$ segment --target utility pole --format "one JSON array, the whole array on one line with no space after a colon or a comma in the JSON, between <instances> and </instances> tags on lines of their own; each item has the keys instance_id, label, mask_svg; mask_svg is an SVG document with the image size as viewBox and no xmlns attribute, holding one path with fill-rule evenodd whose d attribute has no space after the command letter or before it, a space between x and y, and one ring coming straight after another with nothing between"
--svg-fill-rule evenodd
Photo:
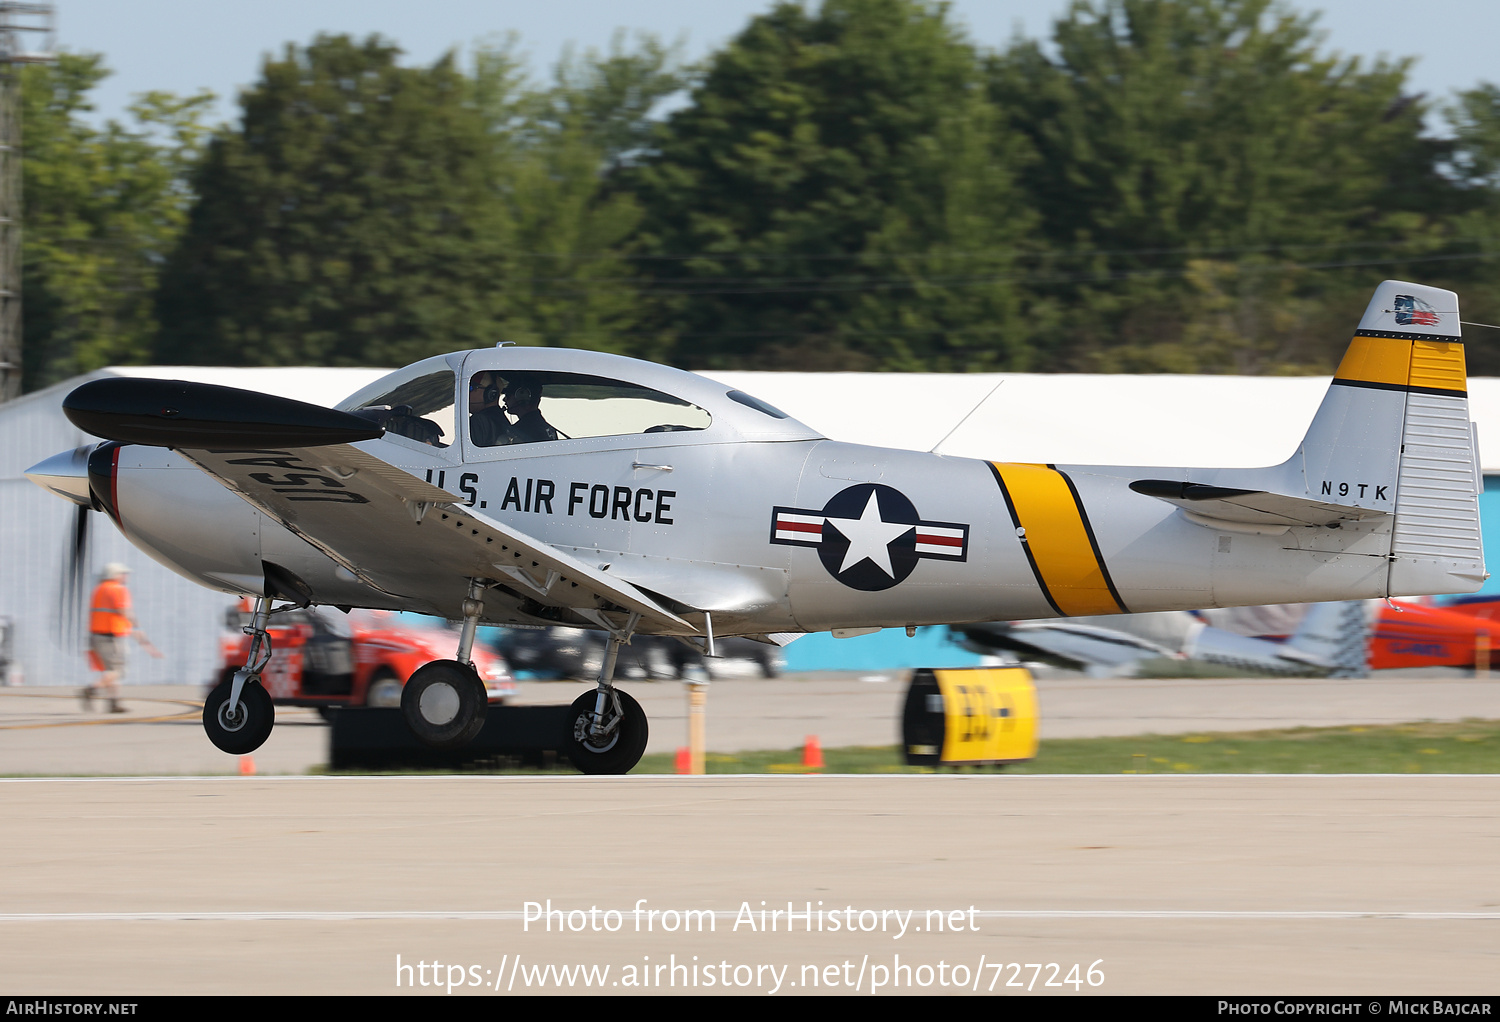
<instances>
[{"instance_id":1,"label":"utility pole","mask_svg":"<svg viewBox=\"0 0 1500 1022\"><path fill-rule=\"evenodd\" d=\"M22 64L51 62L54 25L54 4L47 2L15 2L0 0L0 403L20 396L22 381L22 278L21 243L22 191L21 72Z\"/></svg>"}]
</instances>

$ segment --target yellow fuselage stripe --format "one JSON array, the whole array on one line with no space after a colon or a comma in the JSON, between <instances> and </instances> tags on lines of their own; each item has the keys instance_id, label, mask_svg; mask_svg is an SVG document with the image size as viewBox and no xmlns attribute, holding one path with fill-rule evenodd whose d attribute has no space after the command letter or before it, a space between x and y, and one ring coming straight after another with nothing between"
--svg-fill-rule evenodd
<instances>
[{"instance_id":1,"label":"yellow fuselage stripe","mask_svg":"<svg viewBox=\"0 0 1500 1022\"><path fill-rule=\"evenodd\" d=\"M1086 522L1085 513L1063 474L1046 465L992 463L1006 492L1038 578L1058 610L1069 616L1110 614L1127 612L1112 592L1105 569L1095 551Z\"/></svg>"},{"instance_id":2,"label":"yellow fuselage stripe","mask_svg":"<svg viewBox=\"0 0 1500 1022\"><path fill-rule=\"evenodd\" d=\"M1403 388L1414 387L1430 390L1466 392L1466 371L1462 343L1438 342L1395 337L1378 337L1355 334L1335 375L1336 380Z\"/></svg>"}]
</instances>

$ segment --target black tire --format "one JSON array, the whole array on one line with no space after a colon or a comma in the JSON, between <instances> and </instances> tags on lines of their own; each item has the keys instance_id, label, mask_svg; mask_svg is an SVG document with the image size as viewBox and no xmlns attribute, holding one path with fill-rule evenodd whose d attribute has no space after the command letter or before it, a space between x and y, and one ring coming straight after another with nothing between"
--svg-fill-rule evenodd
<instances>
[{"instance_id":1,"label":"black tire","mask_svg":"<svg viewBox=\"0 0 1500 1022\"><path fill-rule=\"evenodd\" d=\"M768 656L761 660L760 665L762 676L766 679L773 679L779 676L780 672L780 666L776 657L772 656Z\"/></svg>"},{"instance_id":2,"label":"black tire","mask_svg":"<svg viewBox=\"0 0 1500 1022\"><path fill-rule=\"evenodd\" d=\"M464 747L477 736L484 724L488 703L486 691L473 667L451 660L429 662L413 672L402 691L401 709L408 726L417 739L428 747L440 750L454 750Z\"/></svg>"},{"instance_id":3,"label":"black tire","mask_svg":"<svg viewBox=\"0 0 1500 1022\"><path fill-rule=\"evenodd\" d=\"M645 751L649 735L648 719L638 702L626 692L616 689L623 714L620 724L604 744L597 746L590 744L586 737L598 690L591 690L580 696L571 704L563 746L569 759L577 769L586 774L627 774L639 761Z\"/></svg>"},{"instance_id":4,"label":"black tire","mask_svg":"<svg viewBox=\"0 0 1500 1022\"><path fill-rule=\"evenodd\" d=\"M223 752L234 755L245 755L259 748L269 737L274 726L275 714L272 698L257 678L250 678L243 687L240 696L240 713L234 718L227 713L233 680L223 682L214 688L205 702L202 719L205 730L211 742Z\"/></svg>"}]
</instances>

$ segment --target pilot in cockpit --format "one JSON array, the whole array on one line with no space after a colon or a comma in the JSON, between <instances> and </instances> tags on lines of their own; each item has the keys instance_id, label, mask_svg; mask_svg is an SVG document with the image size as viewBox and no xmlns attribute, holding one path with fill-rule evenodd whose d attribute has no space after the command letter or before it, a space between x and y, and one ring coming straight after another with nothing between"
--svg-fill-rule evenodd
<instances>
[{"instance_id":1,"label":"pilot in cockpit","mask_svg":"<svg viewBox=\"0 0 1500 1022\"><path fill-rule=\"evenodd\" d=\"M512 378L505 386L503 393L506 412L517 417L511 426L509 443L532 443L559 439L559 434L542 416L539 408L542 386L538 381L522 378Z\"/></svg>"},{"instance_id":2,"label":"pilot in cockpit","mask_svg":"<svg viewBox=\"0 0 1500 1022\"><path fill-rule=\"evenodd\" d=\"M470 435L474 445L483 447L496 446L510 443L510 421L500 406L501 382L498 374L491 371L480 371L471 378L469 391Z\"/></svg>"}]
</instances>

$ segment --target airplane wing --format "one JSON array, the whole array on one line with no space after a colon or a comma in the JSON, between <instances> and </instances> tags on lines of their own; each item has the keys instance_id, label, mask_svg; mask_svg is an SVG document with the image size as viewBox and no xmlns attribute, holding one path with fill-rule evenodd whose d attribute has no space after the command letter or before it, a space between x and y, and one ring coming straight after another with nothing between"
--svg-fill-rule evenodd
<instances>
[{"instance_id":1,"label":"airplane wing","mask_svg":"<svg viewBox=\"0 0 1500 1022\"><path fill-rule=\"evenodd\" d=\"M964 630L971 643L1009 650L1056 664L1085 670L1092 674L1117 673L1141 661L1161 658L1194 660L1249 672L1274 675L1325 674L1335 665L1316 651L1294 645L1249 638L1199 624L1192 629L1181 649L1165 646L1126 631L1073 621L1037 621L970 626ZM1131 616L1124 617L1120 624L1127 627Z\"/></svg>"},{"instance_id":2,"label":"airplane wing","mask_svg":"<svg viewBox=\"0 0 1500 1022\"><path fill-rule=\"evenodd\" d=\"M178 381L112 379L91 382L77 389L63 402L66 415L84 430L121 442L170 447L274 520L319 549L366 584L447 617L459 617L469 578L488 578L501 583L486 594L488 620L505 620L494 601L530 620L584 621L606 628L619 628L634 614L647 631L698 634L698 629L631 583L462 505L463 499L385 461L367 449L383 432L380 426L355 416L274 396ZM295 591L297 579L283 580Z\"/></svg>"},{"instance_id":3,"label":"airplane wing","mask_svg":"<svg viewBox=\"0 0 1500 1022\"><path fill-rule=\"evenodd\" d=\"M1190 659L1256 673L1275 675L1322 675L1334 669L1335 663L1318 651L1293 642L1281 643L1239 635L1205 625L1183 652Z\"/></svg>"},{"instance_id":4,"label":"airplane wing","mask_svg":"<svg viewBox=\"0 0 1500 1022\"><path fill-rule=\"evenodd\" d=\"M287 447L246 450L205 450L179 449L179 453L279 523L319 549L367 584L396 596L430 600L440 609L464 599L464 577L494 578L529 616L547 619L547 608L570 611L600 626L619 625L600 616L612 612L634 613L657 630L698 632L696 628L628 582L463 505L463 498L435 486L350 443L310 448Z\"/></svg>"},{"instance_id":5,"label":"airplane wing","mask_svg":"<svg viewBox=\"0 0 1500 1022\"><path fill-rule=\"evenodd\" d=\"M1117 671L1143 660L1179 656L1175 650L1118 630L1066 621L1018 622L966 626L963 630L972 644L1004 649L1029 657L1071 668L1088 670L1092 673Z\"/></svg>"},{"instance_id":6,"label":"airplane wing","mask_svg":"<svg viewBox=\"0 0 1500 1022\"><path fill-rule=\"evenodd\" d=\"M1139 480L1129 484L1133 491L1162 500L1203 518L1234 523L1270 526L1324 526L1343 521L1355 521L1383 516L1388 513L1381 510L1322 502L1300 497L1263 491L1166 480Z\"/></svg>"}]
</instances>

